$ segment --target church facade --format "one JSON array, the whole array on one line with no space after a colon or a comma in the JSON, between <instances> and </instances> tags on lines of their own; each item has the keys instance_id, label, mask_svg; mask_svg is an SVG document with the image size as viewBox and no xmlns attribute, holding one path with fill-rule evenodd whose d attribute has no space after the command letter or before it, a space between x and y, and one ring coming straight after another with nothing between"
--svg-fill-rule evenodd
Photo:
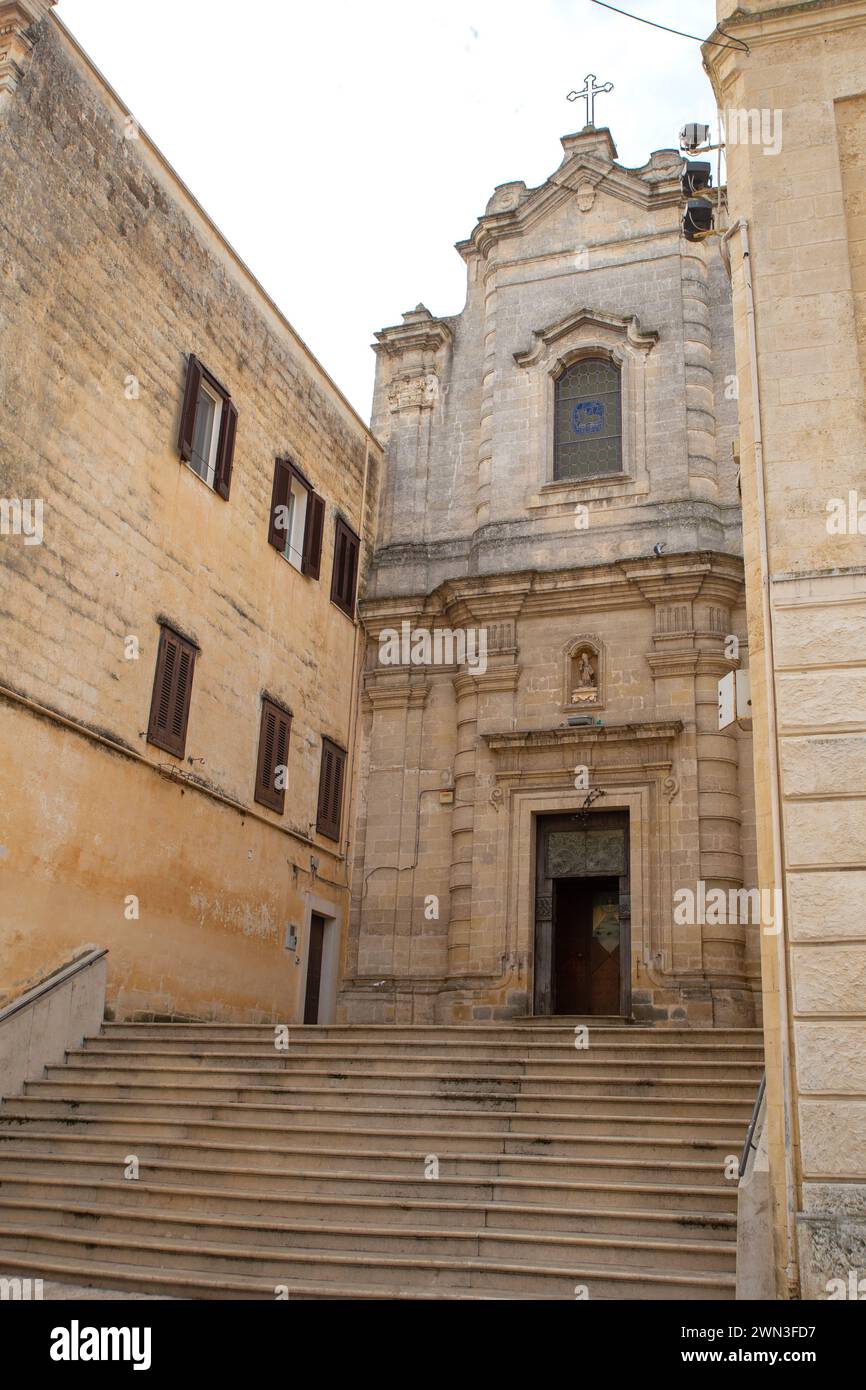
<instances>
[{"instance_id":1,"label":"church facade","mask_svg":"<svg viewBox=\"0 0 866 1390\"><path fill-rule=\"evenodd\" d=\"M590 127L565 138L560 167L537 189L516 181L497 188L469 238L457 245L467 267L467 298L461 314L437 319L422 305L378 334L373 430L386 449L378 538L361 611L367 634L352 905L337 1017L350 1021L455 1022L548 1014L621 1016L672 1024L749 1026L759 1014L759 920L742 909L756 880L750 737L735 724L719 733L717 681L747 654L736 456L737 408L729 282L717 251L681 238L680 154L656 151L641 169L620 166L609 130Z\"/></svg>"}]
</instances>

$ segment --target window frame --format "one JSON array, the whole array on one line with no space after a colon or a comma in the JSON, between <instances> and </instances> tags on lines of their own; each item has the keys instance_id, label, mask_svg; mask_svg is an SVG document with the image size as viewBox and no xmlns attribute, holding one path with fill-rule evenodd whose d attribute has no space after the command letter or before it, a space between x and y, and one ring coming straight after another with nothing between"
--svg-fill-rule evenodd
<instances>
[{"instance_id":1,"label":"window frame","mask_svg":"<svg viewBox=\"0 0 866 1390\"><path fill-rule=\"evenodd\" d=\"M204 376L199 387L196 405L196 423L201 396L205 396L212 402L214 407L208 455L206 460L204 474L194 464L195 450L191 449L191 458L185 461L192 471L214 491L218 462L224 406L224 398L210 384ZM195 424L192 437L195 438Z\"/></svg>"},{"instance_id":2,"label":"window frame","mask_svg":"<svg viewBox=\"0 0 866 1390\"><path fill-rule=\"evenodd\" d=\"M320 772L317 802L316 825L317 833L337 843L340 842L348 759L348 751L328 736L322 735L321 744ZM334 765L337 769L339 777L338 792L335 797L332 787L329 799L325 776L327 756L334 758ZM336 807L331 803L336 800Z\"/></svg>"},{"instance_id":3,"label":"window frame","mask_svg":"<svg viewBox=\"0 0 866 1390\"><path fill-rule=\"evenodd\" d=\"M318 581L320 574L325 508L325 501L290 457L280 456L275 459L274 474L269 519L268 541L284 560L300 573ZM290 525L284 528L277 525L276 514L280 505L288 508L296 484L305 494L305 511L300 551L291 545L295 508L290 508ZM293 549L299 557L299 563L289 552ZM287 500L281 501L284 494Z\"/></svg>"},{"instance_id":4,"label":"window frame","mask_svg":"<svg viewBox=\"0 0 866 1390\"><path fill-rule=\"evenodd\" d=\"M235 446L238 412L229 391L195 354L190 353L188 359L177 445L181 459L195 476L206 486L225 500L229 498ZM204 475L194 465L192 459L199 402L203 393L219 408L218 416L215 408L208 455Z\"/></svg>"},{"instance_id":5,"label":"window frame","mask_svg":"<svg viewBox=\"0 0 866 1390\"><path fill-rule=\"evenodd\" d=\"M335 517L334 546L332 562L331 601L354 622L356 618L357 595L360 566L361 540L359 536L343 517L337 513ZM341 589L339 583L341 576L339 572L342 568L340 553L340 542L342 537L346 538L354 552L351 567L351 581Z\"/></svg>"},{"instance_id":6,"label":"window frame","mask_svg":"<svg viewBox=\"0 0 866 1390\"><path fill-rule=\"evenodd\" d=\"M148 743L180 759L184 759L196 661L199 651L197 645L167 622L160 622L160 634L155 667L147 734ZM187 677L182 694L183 701L179 722L177 718L177 702L180 695L180 674L183 669L184 657L187 663ZM165 719L161 720L161 706L166 703ZM176 655L171 655L172 646Z\"/></svg>"},{"instance_id":7,"label":"window frame","mask_svg":"<svg viewBox=\"0 0 866 1390\"><path fill-rule=\"evenodd\" d=\"M273 785L277 768L284 765L288 774L288 759L291 742L292 713L289 709L264 693L261 698L259 735L254 793L254 801L283 816L285 808L286 787L277 788ZM272 755L269 778L265 778L267 742L267 720L270 715L274 720ZM285 725L285 762L277 762L280 724Z\"/></svg>"},{"instance_id":8,"label":"window frame","mask_svg":"<svg viewBox=\"0 0 866 1390\"><path fill-rule=\"evenodd\" d=\"M552 483L578 486L593 483L602 479L617 479L627 477L625 427L624 423L625 399L623 365L611 353L598 349L583 351L558 364L558 368L553 375L553 396ZM600 466L593 471L580 474L568 474L560 471L560 450L567 442L560 439L560 391L567 378L581 367L593 363L603 363L615 373L618 404L618 432L615 437L617 442L618 467ZM569 441L579 446L581 441Z\"/></svg>"}]
</instances>

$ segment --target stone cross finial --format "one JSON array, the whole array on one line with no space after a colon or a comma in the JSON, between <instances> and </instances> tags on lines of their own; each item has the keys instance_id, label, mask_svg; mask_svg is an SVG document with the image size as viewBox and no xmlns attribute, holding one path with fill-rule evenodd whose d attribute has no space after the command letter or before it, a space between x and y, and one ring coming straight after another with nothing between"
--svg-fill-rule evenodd
<instances>
[{"instance_id":1,"label":"stone cross finial","mask_svg":"<svg viewBox=\"0 0 866 1390\"><path fill-rule=\"evenodd\" d=\"M598 94L606 93L613 90L614 84L608 82L599 86L595 86L596 74L588 74L585 79L584 88L580 90L574 90L568 94L567 100L585 99L587 109L586 126L594 126L594 111L595 99Z\"/></svg>"}]
</instances>

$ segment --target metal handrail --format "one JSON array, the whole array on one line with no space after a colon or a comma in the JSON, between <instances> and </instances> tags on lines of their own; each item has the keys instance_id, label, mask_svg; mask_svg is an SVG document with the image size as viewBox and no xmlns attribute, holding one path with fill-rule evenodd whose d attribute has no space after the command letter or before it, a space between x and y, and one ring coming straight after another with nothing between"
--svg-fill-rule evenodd
<instances>
[{"instance_id":1,"label":"metal handrail","mask_svg":"<svg viewBox=\"0 0 866 1390\"><path fill-rule=\"evenodd\" d=\"M77 974L95 964L108 953L108 948L96 947L60 967L0 1009L0 1023L4 1023L12 1016L35 1003L53 990L66 983Z\"/></svg>"},{"instance_id":2,"label":"metal handrail","mask_svg":"<svg viewBox=\"0 0 866 1390\"><path fill-rule=\"evenodd\" d=\"M740 1179L744 1178L750 1151L754 1146L753 1142L754 1134L764 1097L766 1085L766 1069L762 1074L748 1129L739 1165L739 1175Z\"/></svg>"}]
</instances>

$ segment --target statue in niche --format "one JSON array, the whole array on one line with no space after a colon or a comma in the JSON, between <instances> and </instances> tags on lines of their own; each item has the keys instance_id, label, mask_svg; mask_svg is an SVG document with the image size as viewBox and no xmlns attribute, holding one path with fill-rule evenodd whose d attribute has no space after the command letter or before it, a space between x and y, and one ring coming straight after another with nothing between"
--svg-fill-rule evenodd
<instances>
[{"instance_id":1,"label":"statue in niche","mask_svg":"<svg viewBox=\"0 0 866 1390\"><path fill-rule=\"evenodd\" d=\"M572 691L571 700L572 704L592 704L598 702L598 677L591 650L587 648L583 648L573 655L571 663L572 679Z\"/></svg>"}]
</instances>

